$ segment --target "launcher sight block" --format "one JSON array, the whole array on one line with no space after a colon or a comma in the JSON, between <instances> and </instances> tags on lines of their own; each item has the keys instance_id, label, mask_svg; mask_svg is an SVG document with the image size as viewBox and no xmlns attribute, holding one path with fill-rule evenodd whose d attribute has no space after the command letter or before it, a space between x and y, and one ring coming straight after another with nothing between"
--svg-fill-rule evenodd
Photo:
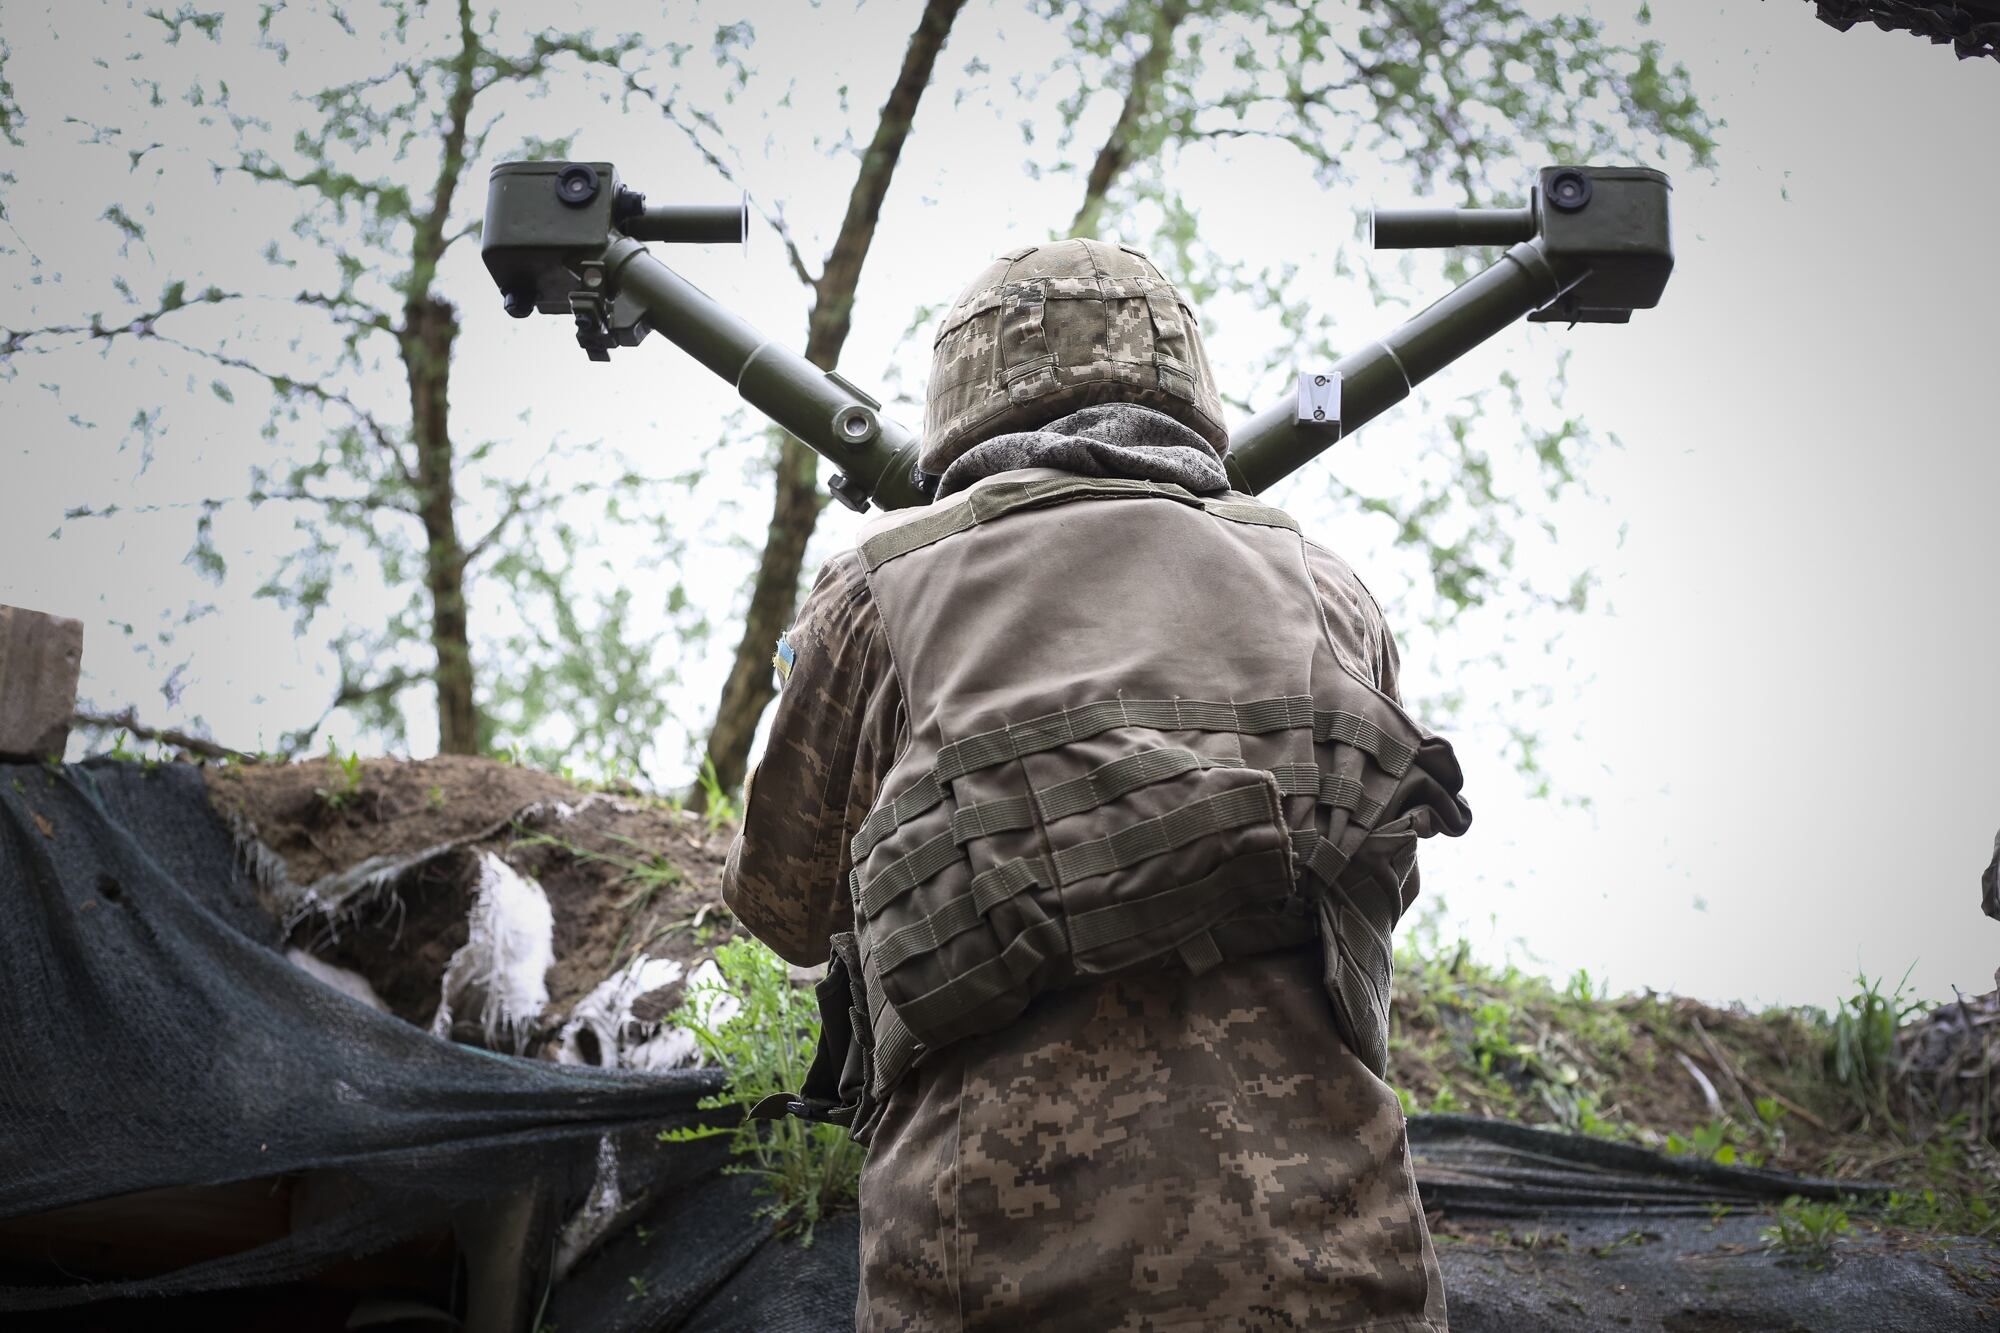
<instances>
[{"instance_id":1,"label":"launcher sight block","mask_svg":"<svg viewBox=\"0 0 2000 1333\"><path fill-rule=\"evenodd\" d=\"M732 384L747 402L843 470L828 485L839 500L858 510L873 502L888 508L924 503L930 498L915 464L917 444L912 433L879 413L880 404L841 378L773 342L654 258L640 242L741 243L747 230L747 203L718 206L647 206L644 196L622 185L609 162L519 162L498 165L491 174L481 253L511 315L566 314L575 320L577 340L592 360L607 361L613 348L634 346L655 330Z\"/></svg>"},{"instance_id":2,"label":"launcher sight block","mask_svg":"<svg viewBox=\"0 0 2000 1333\"><path fill-rule=\"evenodd\" d=\"M1672 270L1668 178L1657 170L1617 167L1549 167L1539 172L1527 205L1521 208L1377 210L1371 214L1374 245L1380 249L1467 246L1509 246L1499 260L1382 338L1345 355L1327 372L1341 381L1340 420L1325 424L1304 419L1290 397L1247 422L1234 433L1226 462L1234 485L1253 494L1263 490L1407 396L1414 386L1523 317L1534 322L1625 323L1634 309L1655 307Z\"/></svg>"}]
</instances>

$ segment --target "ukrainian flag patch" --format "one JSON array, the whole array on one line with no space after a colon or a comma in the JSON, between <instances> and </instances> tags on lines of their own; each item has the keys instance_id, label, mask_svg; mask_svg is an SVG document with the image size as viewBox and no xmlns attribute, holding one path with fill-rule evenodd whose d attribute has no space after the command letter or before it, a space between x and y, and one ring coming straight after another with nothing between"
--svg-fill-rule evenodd
<instances>
[{"instance_id":1,"label":"ukrainian flag patch","mask_svg":"<svg viewBox=\"0 0 2000 1333\"><path fill-rule=\"evenodd\" d=\"M772 663L781 687L788 682L796 659L796 651L786 637L781 636L777 643L776 650L773 655Z\"/></svg>"}]
</instances>

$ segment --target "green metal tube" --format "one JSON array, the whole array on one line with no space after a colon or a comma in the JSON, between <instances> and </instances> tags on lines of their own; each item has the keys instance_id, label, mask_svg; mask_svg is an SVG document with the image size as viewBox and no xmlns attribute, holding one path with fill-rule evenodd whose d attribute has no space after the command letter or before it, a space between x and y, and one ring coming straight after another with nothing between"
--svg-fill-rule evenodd
<instances>
[{"instance_id":1,"label":"green metal tube","mask_svg":"<svg viewBox=\"0 0 2000 1333\"><path fill-rule=\"evenodd\" d=\"M1552 263L1538 239L1513 246L1501 259L1380 340L1341 358L1334 368L1342 377L1339 427L1297 420L1295 400L1288 398L1251 419L1232 436L1226 462L1234 487L1250 493L1262 492L1407 396L1413 387L1525 315L1552 302L1587 275L1588 269Z\"/></svg>"},{"instance_id":2,"label":"green metal tube","mask_svg":"<svg viewBox=\"0 0 2000 1333\"><path fill-rule=\"evenodd\" d=\"M879 413L879 405L794 352L769 339L653 257L634 240L619 237L606 248L604 263L611 294L631 297L646 311L646 324L734 386L745 401L841 469L848 481L835 491L845 502L870 499L885 510L928 503L929 497L916 486L913 475L918 450L916 438L906 428Z\"/></svg>"},{"instance_id":3,"label":"green metal tube","mask_svg":"<svg viewBox=\"0 0 2000 1333\"><path fill-rule=\"evenodd\" d=\"M707 243L740 244L747 239L747 206L740 204L728 205L648 205L636 214L615 219L618 229L634 240L679 243Z\"/></svg>"},{"instance_id":4,"label":"green metal tube","mask_svg":"<svg viewBox=\"0 0 2000 1333\"><path fill-rule=\"evenodd\" d=\"M1371 212L1372 245L1380 249L1436 248L1466 245L1509 245L1531 240L1537 232L1532 208L1512 209L1381 209Z\"/></svg>"}]
</instances>

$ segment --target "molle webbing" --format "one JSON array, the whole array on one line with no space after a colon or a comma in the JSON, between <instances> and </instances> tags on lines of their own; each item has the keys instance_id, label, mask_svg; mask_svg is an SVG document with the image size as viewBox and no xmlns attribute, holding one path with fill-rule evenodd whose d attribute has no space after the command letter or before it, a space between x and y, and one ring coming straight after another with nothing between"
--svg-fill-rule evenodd
<instances>
[{"instance_id":1,"label":"molle webbing","mask_svg":"<svg viewBox=\"0 0 2000 1333\"><path fill-rule=\"evenodd\" d=\"M1057 851L1053 857L1042 855L1012 859L974 876L970 893L954 896L936 911L892 932L870 950L874 965L885 972L920 950L934 950L947 940L977 925L998 903L1034 887L1051 888L1125 868L1220 832L1277 817L1266 789L1245 786L1122 828L1113 834ZM911 862L899 861L863 888L859 902L862 913L871 918L913 886L891 876L896 869Z\"/></svg>"},{"instance_id":2,"label":"molle webbing","mask_svg":"<svg viewBox=\"0 0 2000 1333\"><path fill-rule=\"evenodd\" d=\"M1066 934L1063 920L1053 919L1023 932L999 954L929 992L896 1006L895 1012L907 1023L928 1030L950 1030L956 1015L971 1014L1020 985L1065 947L1080 952L1103 948L1167 924L1229 893L1272 884L1272 876L1283 876L1283 867L1255 861L1249 864L1232 863L1190 883L1175 886L1150 897L1068 916Z\"/></svg>"},{"instance_id":3,"label":"molle webbing","mask_svg":"<svg viewBox=\"0 0 2000 1333\"><path fill-rule=\"evenodd\" d=\"M1180 747L1160 747L1131 754L1099 766L1086 775L1018 796L959 807L952 816L953 839L962 845L974 838L1034 827L1038 807L1042 821L1051 822L1104 805L1137 789L1205 767L1241 767L1241 761L1225 757L1208 757Z\"/></svg>"},{"instance_id":4,"label":"molle webbing","mask_svg":"<svg viewBox=\"0 0 2000 1333\"><path fill-rule=\"evenodd\" d=\"M1164 499L1202 509L1218 518L1297 531L1297 523L1281 511L1244 498L1205 499L1176 484L1135 479L1075 477L1008 482L979 487L921 517L902 522L864 541L859 548L864 564L871 573L883 563L1019 510L1082 500Z\"/></svg>"},{"instance_id":5,"label":"molle webbing","mask_svg":"<svg viewBox=\"0 0 2000 1333\"><path fill-rule=\"evenodd\" d=\"M972 772L1102 734L1120 726L1162 731L1215 732L1256 735L1310 726L1315 742L1340 741L1366 751L1393 777L1401 777L1415 757L1412 746L1384 734L1374 723L1351 712L1313 709L1311 696L1297 695L1235 703L1186 699L1107 699L976 734L940 747L932 770L866 818L851 843L851 857L857 867L888 834L944 800L946 783ZM1363 812L1359 787L1308 766L1293 765L1277 775L1286 794L1314 794L1325 803ZM1068 801L1059 788L1034 793L1035 799ZM1046 804L1042 806L1043 819L1061 818ZM1026 825L994 824L986 833ZM1088 806L1064 809L1073 814ZM962 816L981 807L958 811Z\"/></svg>"}]
</instances>

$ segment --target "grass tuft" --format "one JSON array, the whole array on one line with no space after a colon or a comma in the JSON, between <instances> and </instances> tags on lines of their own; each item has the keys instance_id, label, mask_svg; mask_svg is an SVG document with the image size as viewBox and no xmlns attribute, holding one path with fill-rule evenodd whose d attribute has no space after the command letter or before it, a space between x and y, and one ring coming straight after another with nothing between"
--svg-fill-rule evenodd
<instances>
[{"instance_id":1,"label":"grass tuft","mask_svg":"<svg viewBox=\"0 0 2000 1333\"><path fill-rule=\"evenodd\" d=\"M789 966L766 946L742 938L722 945L715 953L722 986L693 984L671 1021L693 1033L707 1057L729 1070L730 1080L726 1093L704 1100L704 1109L736 1108L777 1092L796 1092L803 1086L818 1041L820 1021L813 992L792 982ZM809 1246L819 1220L856 1202L862 1150L840 1127L787 1119L665 1131L659 1136L665 1143L728 1135L737 1161L728 1169L757 1176L766 1202L760 1211L775 1221L778 1234L795 1236ZM719 1002L731 996L739 1006L725 1018L727 1006Z\"/></svg>"}]
</instances>

